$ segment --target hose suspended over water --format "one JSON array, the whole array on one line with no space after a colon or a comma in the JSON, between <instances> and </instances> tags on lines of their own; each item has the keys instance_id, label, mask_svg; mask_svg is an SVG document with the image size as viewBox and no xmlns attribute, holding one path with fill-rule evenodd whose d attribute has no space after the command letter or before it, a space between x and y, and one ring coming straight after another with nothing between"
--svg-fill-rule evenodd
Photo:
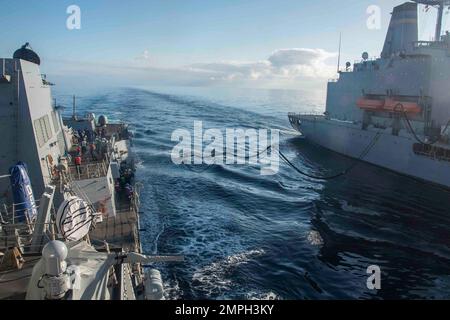
<instances>
[{"instance_id":1,"label":"hose suspended over water","mask_svg":"<svg viewBox=\"0 0 450 320\"><path fill-rule=\"evenodd\" d=\"M189 170L195 173L202 173L210 169L214 164L208 164L206 168L199 170L194 170L192 167L192 165L187 164L183 162L182 164ZM271 149L272 145L270 145L262 151L259 151L252 155L244 156L244 159L247 160L255 158L259 158L261 154L262 154ZM232 154L233 158L238 158L242 159L238 153L234 153ZM222 153L222 157L224 154L226 157L226 153Z\"/></svg>"},{"instance_id":2,"label":"hose suspended over water","mask_svg":"<svg viewBox=\"0 0 450 320\"><path fill-rule=\"evenodd\" d=\"M435 144L436 143L440 140L440 136L432 141L430 142L425 142L421 139L418 136L413 128L402 103L398 103L395 107L398 111L398 106L403 116L410 131L415 139L421 144L430 146ZM449 120L446 125L443 131L444 132L446 132L450 125L450 120Z\"/></svg>"},{"instance_id":3,"label":"hose suspended over water","mask_svg":"<svg viewBox=\"0 0 450 320\"><path fill-rule=\"evenodd\" d=\"M282 151L277 150L282 160L298 173L307 177L320 180L332 180L340 177L347 174L351 171L359 164L361 160L363 160L375 145L379 139L382 134L379 130L371 141L356 160L354 160L353 164L344 170L339 173L333 175L327 176L318 176L307 173L296 166L286 157Z\"/></svg>"},{"instance_id":4,"label":"hose suspended over water","mask_svg":"<svg viewBox=\"0 0 450 320\"><path fill-rule=\"evenodd\" d=\"M381 135L381 131L378 131L371 141L362 152L358 158L347 168L339 173L328 176L319 176L307 173L296 166L291 162L281 150L272 148L272 145L269 145L265 150L258 152L254 155L245 157L249 159L255 157L259 157L263 153L269 150L272 152L276 151L284 162L298 173L305 176L313 179L322 180L330 180L338 178L348 173L356 167L367 155L375 145L379 139ZM195 173L202 173L210 169L214 165L209 165L204 169L199 171L195 170L190 166L183 163L186 168L191 171ZM235 153L234 156L238 156Z\"/></svg>"}]
</instances>

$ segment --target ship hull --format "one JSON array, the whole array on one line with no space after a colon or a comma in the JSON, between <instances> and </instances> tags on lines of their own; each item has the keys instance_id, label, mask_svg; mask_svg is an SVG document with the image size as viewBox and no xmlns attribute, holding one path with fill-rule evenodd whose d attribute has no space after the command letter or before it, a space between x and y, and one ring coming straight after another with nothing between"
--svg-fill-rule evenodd
<instances>
[{"instance_id":1,"label":"ship hull","mask_svg":"<svg viewBox=\"0 0 450 320\"><path fill-rule=\"evenodd\" d=\"M332 151L405 175L424 181L436 184L450 189L450 161L435 158L415 153L414 146L417 142L414 138L405 132L398 136L392 135L391 130L382 130L375 128L370 128L366 130L362 130L360 125L349 122L328 119L323 116L303 115L290 114L289 117L292 127L301 133L305 139ZM374 143L365 156L361 156L372 142Z\"/></svg>"}]
</instances>

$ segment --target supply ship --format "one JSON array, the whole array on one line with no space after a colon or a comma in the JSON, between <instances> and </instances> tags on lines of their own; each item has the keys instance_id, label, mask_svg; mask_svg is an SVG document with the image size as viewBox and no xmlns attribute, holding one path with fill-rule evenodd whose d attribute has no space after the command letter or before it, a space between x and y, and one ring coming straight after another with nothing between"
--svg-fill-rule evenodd
<instances>
[{"instance_id":1,"label":"supply ship","mask_svg":"<svg viewBox=\"0 0 450 320\"><path fill-rule=\"evenodd\" d=\"M348 61L344 70L338 69L339 79L329 81L327 89L326 110L323 114L302 114L290 113L288 117L293 128L301 133L305 139L328 149L358 160L367 162L417 179L450 188L450 32L442 32L442 24L445 8L450 5L449 0L419 0L402 4L394 8L382 52L379 58L370 59L367 52L363 53L362 60L352 64ZM424 5L427 12L433 7L438 11L434 39L430 41L418 41L418 15L419 5Z\"/></svg>"},{"instance_id":2,"label":"supply ship","mask_svg":"<svg viewBox=\"0 0 450 320\"><path fill-rule=\"evenodd\" d=\"M52 99L51 84L40 71L40 57L26 44L16 51L12 58L0 59L0 130L2 137L0 156L0 299L61 300L129 300L142 299L157 300L164 299L164 288L160 272L154 268L155 263L183 261L181 256L159 256L143 254L140 240L139 203L140 185L136 176L136 157L132 149L132 133L126 123L109 123L106 115L97 117L92 113L78 117L75 111L75 98L72 117L63 118L61 110Z\"/></svg>"}]
</instances>

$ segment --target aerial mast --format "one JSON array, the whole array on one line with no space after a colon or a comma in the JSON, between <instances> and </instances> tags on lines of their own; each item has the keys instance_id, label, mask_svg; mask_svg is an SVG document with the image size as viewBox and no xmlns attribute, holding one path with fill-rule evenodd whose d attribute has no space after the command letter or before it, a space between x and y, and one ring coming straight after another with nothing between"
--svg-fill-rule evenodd
<instances>
[{"instance_id":1,"label":"aerial mast","mask_svg":"<svg viewBox=\"0 0 450 320\"><path fill-rule=\"evenodd\" d=\"M72 117L75 121L77 117L76 116L76 97L77 96L73 95L73 113Z\"/></svg>"},{"instance_id":2,"label":"aerial mast","mask_svg":"<svg viewBox=\"0 0 450 320\"><path fill-rule=\"evenodd\" d=\"M441 36L442 29L442 25L443 15L444 6L442 3L438 8L438 13L436 29L435 36L435 41L439 41Z\"/></svg>"},{"instance_id":3,"label":"aerial mast","mask_svg":"<svg viewBox=\"0 0 450 320\"><path fill-rule=\"evenodd\" d=\"M341 72L340 71L340 67L341 51L342 35L342 33L340 33L339 42L339 47L338 60L337 73Z\"/></svg>"},{"instance_id":4,"label":"aerial mast","mask_svg":"<svg viewBox=\"0 0 450 320\"><path fill-rule=\"evenodd\" d=\"M435 41L440 41L442 29L442 25L444 10L445 5L450 5L450 0L413 0L414 2L431 6L433 6L437 7L438 11L436 26L435 33Z\"/></svg>"}]
</instances>

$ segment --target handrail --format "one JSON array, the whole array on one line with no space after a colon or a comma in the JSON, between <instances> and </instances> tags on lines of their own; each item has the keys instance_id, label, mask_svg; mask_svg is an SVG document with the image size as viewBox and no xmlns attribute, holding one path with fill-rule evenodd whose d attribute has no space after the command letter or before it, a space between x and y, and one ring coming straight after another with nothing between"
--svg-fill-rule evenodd
<instances>
[{"instance_id":1,"label":"handrail","mask_svg":"<svg viewBox=\"0 0 450 320\"><path fill-rule=\"evenodd\" d=\"M288 116L325 116L324 112L316 112L302 113L298 113L290 112L289 111Z\"/></svg>"},{"instance_id":2,"label":"handrail","mask_svg":"<svg viewBox=\"0 0 450 320\"><path fill-rule=\"evenodd\" d=\"M68 173L71 180L82 180L87 179L98 178L106 176L108 172L108 167L105 163L105 161L100 161L102 162L89 163L79 166L74 165L70 165L68 169Z\"/></svg>"},{"instance_id":3,"label":"handrail","mask_svg":"<svg viewBox=\"0 0 450 320\"><path fill-rule=\"evenodd\" d=\"M3 207L0 207L0 218L1 218L0 222L7 223L12 222L12 224L15 224L17 215L25 215L27 221L27 225L28 225L32 222L28 220L28 215L25 213L30 210L29 208L17 209L16 209L18 206L26 204L26 202L22 203L18 203L20 204L13 203L13 204L9 206L3 203ZM40 206L36 203L40 201L39 200L35 200L35 205L34 205L32 209L34 209L38 211ZM11 221L4 221L5 219Z\"/></svg>"},{"instance_id":4,"label":"handrail","mask_svg":"<svg viewBox=\"0 0 450 320\"><path fill-rule=\"evenodd\" d=\"M443 48L447 48L449 47L449 43L445 41L417 41L413 42L413 48L428 47L434 47Z\"/></svg>"}]
</instances>

